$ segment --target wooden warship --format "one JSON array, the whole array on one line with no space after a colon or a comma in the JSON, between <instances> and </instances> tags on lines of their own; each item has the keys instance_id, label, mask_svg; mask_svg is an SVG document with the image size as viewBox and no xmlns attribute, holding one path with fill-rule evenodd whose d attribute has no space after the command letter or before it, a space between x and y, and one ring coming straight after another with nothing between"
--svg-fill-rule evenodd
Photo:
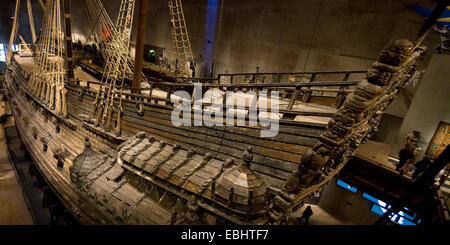
<instances>
[{"instance_id":1,"label":"wooden warship","mask_svg":"<svg viewBox=\"0 0 450 245\"><path fill-rule=\"evenodd\" d=\"M128 52L130 24L127 19L134 8L134 1L122 0L118 22L102 52L107 59L101 80L85 79L87 71L95 74L96 70L79 63L85 70L75 69L70 34L70 10L68 0L47 0L42 30L36 44L34 57L22 57L17 53L8 51L5 89L19 133L32 158L63 203L82 224L285 224L292 211L302 205L306 198L322 188L346 163L365 139L376 131L383 112L399 92L415 74L416 63L426 50L420 44L425 34L446 6L442 1L413 41L399 40L387 45L367 72L356 71L255 74L223 74L232 79L225 83L219 77L203 84L204 91L211 89L223 91L243 90L261 92L279 91L282 95L280 107L279 132L276 137L260 138L261 125L251 126L247 117L245 126L173 126L169 118L175 106L169 98L177 90L193 91L193 82L202 80L184 76L172 78L172 82L146 76L138 75L149 87L128 87L124 81L131 78L134 67ZM173 25L183 26L181 0L170 1ZM279 77L283 76L307 78L293 82L263 82L260 78L266 76ZM10 47L16 36L18 0ZM175 46L180 37L188 34L172 32ZM339 81L327 81L319 77L342 76ZM101 7L100 21L108 22L107 15ZM88 4L99 7L100 1L90 0ZM362 76L357 80L349 80L355 74ZM202 101L201 109L211 104ZM193 57L185 54L183 61ZM316 106L320 102L326 106ZM250 108L240 108L247 112Z\"/></svg>"}]
</instances>

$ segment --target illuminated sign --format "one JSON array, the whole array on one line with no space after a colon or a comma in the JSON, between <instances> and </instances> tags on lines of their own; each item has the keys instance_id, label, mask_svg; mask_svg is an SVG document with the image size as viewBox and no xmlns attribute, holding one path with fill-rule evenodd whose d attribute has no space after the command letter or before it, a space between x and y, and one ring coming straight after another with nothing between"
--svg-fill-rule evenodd
<instances>
[{"instance_id":1,"label":"illuminated sign","mask_svg":"<svg viewBox=\"0 0 450 245\"><path fill-rule=\"evenodd\" d=\"M416 222L418 223L413 222L414 218L416 218L416 214L411 212L408 208L404 208L405 211L410 211L408 212L412 214L411 215L403 211L400 211L396 214L392 215L392 213L389 217L392 222L402 225L415 225L419 224L421 220L420 219ZM381 216L382 215L387 212L387 210L392 206L366 193L363 193L362 196L363 197L375 203L371 206L371 211Z\"/></svg>"},{"instance_id":2,"label":"illuminated sign","mask_svg":"<svg viewBox=\"0 0 450 245\"><path fill-rule=\"evenodd\" d=\"M5 48L4 44L0 43L0 62L6 62L5 53L4 47Z\"/></svg>"},{"instance_id":3,"label":"illuminated sign","mask_svg":"<svg viewBox=\"0 0 450 245\"><path fill-rule=\"evenodd\" d=\"M338 185L354 193L358 192L357 191L357 188L353 187L354 186L351 186L345 182L340 180L337 180L337 185Z\"/></svg>"}]
</instances>

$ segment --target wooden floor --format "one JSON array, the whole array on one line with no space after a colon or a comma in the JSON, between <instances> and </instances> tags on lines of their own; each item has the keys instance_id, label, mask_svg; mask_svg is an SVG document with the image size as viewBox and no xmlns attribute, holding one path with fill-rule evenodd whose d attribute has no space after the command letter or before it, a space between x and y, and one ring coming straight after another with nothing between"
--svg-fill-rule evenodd
<instances>
[{"instance_id":1,"label":"wooden floor","mask_svg":"<svg viewBox=\"0 0 450 245\"><path fill-rule=\"evenodd\" d=\"M316 205L310 205L313 212L313 214L310 218L309 221L309 225L356 225L356 224L352 222L335 216ZM303 207L293 213L291 217L290 216L289 224L296 225L305 225L303 220L300 222L296 219L301 217L303 212L308 205L306 203Z\"/></svg>"}]
</instances>

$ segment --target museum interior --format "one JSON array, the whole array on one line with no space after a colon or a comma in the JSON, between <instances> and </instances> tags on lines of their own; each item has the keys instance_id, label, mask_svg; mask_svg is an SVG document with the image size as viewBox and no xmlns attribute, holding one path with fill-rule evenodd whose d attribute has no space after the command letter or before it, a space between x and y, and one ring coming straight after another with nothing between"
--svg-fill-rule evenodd
<instances>
[{"instance_id":1,"label":"museum interior","mask_svg":"<svg viewBox=\"0 0 450 245\"><path fill-rule=\"evenodd\" d=\"M369 225L414 226L450 224L450 68L450 0L150 0L4 0L0 23L0 225L7 225L195 225L245 224L250 225Z\"/></svg>"}]
</instances>

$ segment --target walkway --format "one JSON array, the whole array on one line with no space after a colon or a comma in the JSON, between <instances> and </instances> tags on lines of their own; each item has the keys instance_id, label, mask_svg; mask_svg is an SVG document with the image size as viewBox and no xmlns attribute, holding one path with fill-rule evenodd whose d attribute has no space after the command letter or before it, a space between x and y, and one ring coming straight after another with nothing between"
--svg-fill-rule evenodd
<instances>
[{"instance_id":1,"label":"walkway","mask_svg":"<svg viewBox=\"0 0 450 245\"><path fill-rule=\"evenodd\" d=\"M357 225L353 223L353 222L341 219L332 215L323 209L316 205L310 205L313 212L313 215L310 217L309 221L309 225ZM304 225L304 219L301 224L300 222L296 219L301 217L303 212L308 205L309 204L305 204L298 210L294 212L291 216L289 220L289 224L294 225Z\"/></svg>"},{"instance_id":2,"label":"walkway","mask_svg":"<svg viewBox=\"0 0 450 245\"><path fill-rule=\"evenodd\" d=\"M22 188L19 184L12 166L8 158L6 140L4 130L4 126L12 126L14 123L11 116L6 122L0 124L0 225L33 225L33 219L26 205L23 195ZM3 101L0 101L3 105L0 108L0 115L4 113L6 106Z\"/></svg>"}]
</instances>

